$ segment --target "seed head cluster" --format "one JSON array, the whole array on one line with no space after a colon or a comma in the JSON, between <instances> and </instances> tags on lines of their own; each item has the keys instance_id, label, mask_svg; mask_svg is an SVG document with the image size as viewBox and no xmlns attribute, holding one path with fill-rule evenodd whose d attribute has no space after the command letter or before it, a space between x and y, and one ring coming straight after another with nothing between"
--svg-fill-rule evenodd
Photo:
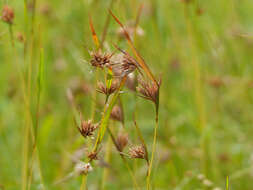
<instances>
[{"instance_id":1,"label":"seed head cluster","mask_svg":"<svg viewBox=\"0 0 253 190\"><path fill-rule=\"evenodd\" d=\"M107 68L112 69L116 77L122 77L126 76L131 73L137 68L138 64L138 62L126 52L120 49L121 52L120 55L115 55L112 53L101 53L101 51L93 52L90 53L92 58L90 61L90 63L93 67L102 68L100 69Z\"/></svg>"},{"instance_id":2,"label":"seed head cluster","mask_svg":"<svg viewBox=\"0 0 253 190\"><path fill-rule=\"evenodd\" d=\"M121 66L122 67L120 67L123 72L122 75L124 76L129 74L133 72L136 68L138 63L137 62L137 61L128 54L126 54L123 56L123 60Z\"/></svg>"},{"instance_id":3,"label":"seed head cluster","mask_svg":"<svg viewBox=\"0 0 253 190\"><path fill-rule=\"evenodd\" d=\"M107 67L109 66L111 62L111 58L113 54L102 53L101 51L96 51L98 52L91 52L91 54L92 60L91 58L90 62L92 66L102 68Z\"/></svg>"},{"instance_id":4,"label":"seed head cluster","mask_svg":"<svg viewBox=\"0 0 253 190\"><path fill-rule=\"evenodd\" d=\"M134 72L138 65L139 65L137 61L126 52L122 50L121 51L122 53L115 56L114 61L112 63L111 67L113 70L115 76L120 77L128 76L129 74Z\"/></svg>"},{"instance_id":5,"label":"seed head cluster","mask_svg":"<svg viewBox=\"0 0 253 190\"><path fill-rule=\"evenodd\" d=\"M144 147L142 146L144 145L139 145L129 148L129 154L131 158L145 159L146 158L146 154L147 154Z\"/></svg>"},{"instance_id":6,"label":"seed head cluster","mask_svg":"<svg viewBox=\"0 0 253 190\"><path fill-rule=\"evenodd\" d=\"M10 6L6 5L4 6L3 6L1 19L5 22L9 24L13 24L13 20L15 16L14 11Z\"/></svg>"},{"instance_id":7,"label":"seed head cluster","mask_svg":"<svg viewBox=\"0 0 253 190\"><path fill-rule=\"evenodd\" d=\"M153 82L147 82L141 79L138 80L138 81L140 85L141 86L137 87L137 91L141 94L140 96L153 102L156 104L157 104L159 100L158 101L159 97L159 91L160 83L162 82L158 82L158 84L156 84Z\"/></svg>"},{"instance_id":8,"label":"seed head cluster","mask_svg":"<svg viewBox=\"0 0 253 190\"><path fill-rule=\"evenodd\" d=\"M77 128L84 138L92 136L101 123L101 127L98 132L94 146L91 152L87 153L90 164L94 160L98 159L98 151L101 147L101 143L107 129L109 132L113 143L123 159L125 155L127 155L135 159L143 159L147 161L147 165L149 165L148 152L146 145L140 131L138 131L138 137L142 144L131 146L128 151L128 154L123 152L129 144L128 134L125 132L126 128L124 126L124 115L123 108L120 103L117 106L117 102L121 102L119 98L121 90L124 86L126 86L133 91L137 90L143 98L150 100L156 104L156 110L159 106L159 92L160 82L156 81L148 67L133 46L133 48L133 53L137 57L137 61L126 51L119 48L117 45L113 44L115 48L120 52L118 53L114 53L102 52L103 44L100 48L100 44L95 32L91 19L90 20L90 25L94 41L97 46L98 50L90 53L91 59L89 62L91 66L101 69L105 76L105 82L98 82L96 91L105 95L106 95L106 101L104 105L104 111L100 123L94 124L91 120L85 121L81 121L81 125ZM86 174L93 169L89 163L87 164L79 164L76 168L79 174ZM110 129L111 126L107 126L110 124L109 119L121 122L123 129L115 129L118 133L117 137L114 137L114 130ZM137 78L135 75L134 71L138 71L143 78L144 76L142 70L147 75L152 82L145 80L139 80L139 87L137 87ZM127 31L124 30L124 35L132 47L132 43ZM120 23L111 12L110 13L118 23ZM69 95L69 99L73 102L73 97ZM112 98L108 97L115 92Z\"/></svg>"},{"instance_id":9,"label":"seed head cluster","mask_svg":"<svg viewBox=\"0 0 253 190\"><path fill-rule=\"evenodd\" d=\"M81 125L82 126L78 127L78 129L82 136L86 138L87 137L92 136L94 131L98 128L99 124L93 124L91 120L87 120L89 121L83 121L82 120Z\"/></svg>"}]
</instances>

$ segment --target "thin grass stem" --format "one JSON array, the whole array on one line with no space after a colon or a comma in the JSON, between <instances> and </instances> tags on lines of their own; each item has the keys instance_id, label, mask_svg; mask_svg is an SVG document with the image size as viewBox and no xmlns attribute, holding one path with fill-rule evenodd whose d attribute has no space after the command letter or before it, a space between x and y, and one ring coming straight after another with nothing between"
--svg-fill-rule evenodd
<instances>
[{"instance_id":1,"label":"thin grass stem","mask_svg":"<svg viewBox=\"0 0 253 190\"><path fill-rule=\"evenodd\" d=\"M203 92L201 78L201 72L198 59L197 56L197 48L195 45L195 40L192 22L189 18L189 11L187 6L185 3L184 8L184 13L185 19L188 35L190 48L192 52L191 61L193 66L194 72L194 89L196 105L198 114L199 114L199 123L198 125L201 136L200 145L203 153L201 157L202 169L204 173L208 176L212 175L211 174L209 170L209 164L207 160L208 148L210 143L207 139L206 135L204 135L204 130L206 127L206 119L205 106L203 96Z\"/></svg>"},{"instance_id":2,"label":"thin grass stem","mask_svg":"<svg viewBox=\"0 0 253 190\"><path fill-rule=\"evenodd\" d=\"M150 189L151 177L152 168L155 154L156 150L157 135L158 123L158 109L156 109L155 127L154 130L153 142L152 149L151 157L148 169L147 178L147 190L149 190Z\"/></svg>"},{"instance_id":3,"label":"thin grass stem","mask_svg":"<svg viewBox=\"0 0 253 190\"><path fill-rule=\"evenodd\" d=\"M109 137L107 140L106 147L106 151L105 160L108 164L109 163L111 159L112 145L111 140ZM109 175L109 171L108 167L104 167L103 172L102 180L101 184L101 188L102 190L106 189L106 182L107 180Z\"/></svg>"},{"instance_id":4,"label":"thin grass stem","mask_svg":"<svg viewBox=\"0 0 253 190\"><path fill-rule=\"evenodd\" d=\"M80 188L80 190L86 190L87 188L86 189L87 181L87 175L83 175L82 178L82 182Z\"/></svg>"}]
</instances>

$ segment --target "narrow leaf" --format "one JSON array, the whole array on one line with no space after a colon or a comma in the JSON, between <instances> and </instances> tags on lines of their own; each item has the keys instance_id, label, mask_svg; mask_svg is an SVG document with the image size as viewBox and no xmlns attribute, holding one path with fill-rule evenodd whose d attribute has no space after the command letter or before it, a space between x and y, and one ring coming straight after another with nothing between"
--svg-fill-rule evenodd
<instances>
[{"instance_id":1,"label":"narrow leaf","mask_svg":"<svg viewBox=\"0 0 253 190\"><path fill-rule=\"evenodd\" d=\"M89 16L89 21L90 29L92 33L92 37L95 44L98 50L100 46L100 45L99 41L94 28L91 16Z\"/></svg>"}]
</instances>

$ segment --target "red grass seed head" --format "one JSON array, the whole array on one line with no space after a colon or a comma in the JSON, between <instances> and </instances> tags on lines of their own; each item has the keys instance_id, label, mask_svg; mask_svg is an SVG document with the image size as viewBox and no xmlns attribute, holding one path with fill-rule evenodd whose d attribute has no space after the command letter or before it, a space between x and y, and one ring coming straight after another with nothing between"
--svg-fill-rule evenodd
<instances>
[{"instance_id":1,"label":"red grass seed head","mask_svg":"<svg viewBox=\"0 0 253 190\"><path fill-rule=\"evenodd\" d=\"M15 16L14 11L10 6L6 5L4 5L2 10L2 14L1 19L5 22L9 24L13 24L13 20Z\"/></svg>"}]
</instances>

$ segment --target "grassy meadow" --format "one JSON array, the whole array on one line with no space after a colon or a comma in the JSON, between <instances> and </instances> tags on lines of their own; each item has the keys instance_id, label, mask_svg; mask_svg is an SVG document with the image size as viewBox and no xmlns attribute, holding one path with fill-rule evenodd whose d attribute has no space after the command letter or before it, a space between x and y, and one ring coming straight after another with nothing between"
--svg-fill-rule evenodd
<instances>
[{"instance_id":1,"label":"grassy meadow","mask_svg":"<svg viewBox=\"0 0 253 190\"><path fill-rule=\"evenodd\" d=\"M253 184L253 16L253 0L80 0L0 0L1 15L0 28L0 189L7 190L153 190L253 190ZM97 57L102 58L103 65Z\"/></svg>"}]
</instances>

